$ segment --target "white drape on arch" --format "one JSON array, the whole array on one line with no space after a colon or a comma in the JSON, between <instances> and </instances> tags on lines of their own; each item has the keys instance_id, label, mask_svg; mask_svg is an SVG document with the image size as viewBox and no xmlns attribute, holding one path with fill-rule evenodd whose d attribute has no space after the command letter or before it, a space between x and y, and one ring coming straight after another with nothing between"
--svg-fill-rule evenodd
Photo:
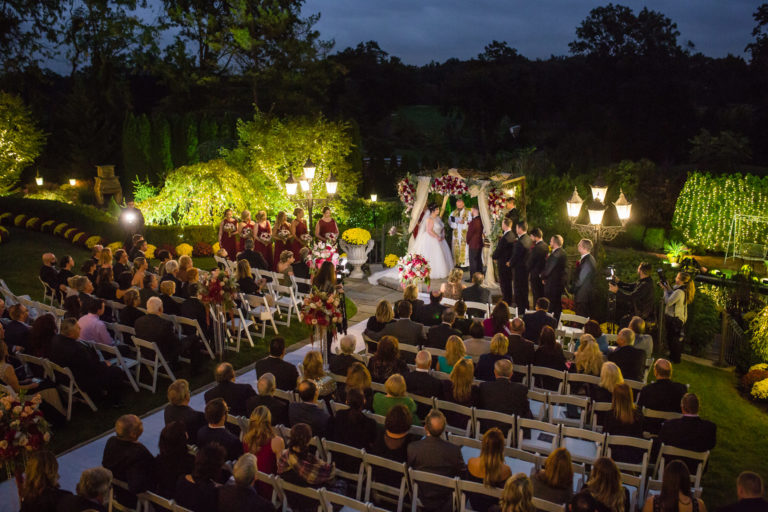
<instances>
[{"instance_id":1,"label":"white drape on arch","mask_svg":"<svg viewBox=\"0 0 768 512\"><path fill-rule=\"evenodd\" d=\"M426 206L430 189L430 184L431 178L427 176L427 177L422 176L418 178L413 208L411 211L411 218L409 224L408 233L411 235L409 239L409 253L415 240L413 233L414 229L417 227L421 214Z\"/></svg>"}]
</instances>

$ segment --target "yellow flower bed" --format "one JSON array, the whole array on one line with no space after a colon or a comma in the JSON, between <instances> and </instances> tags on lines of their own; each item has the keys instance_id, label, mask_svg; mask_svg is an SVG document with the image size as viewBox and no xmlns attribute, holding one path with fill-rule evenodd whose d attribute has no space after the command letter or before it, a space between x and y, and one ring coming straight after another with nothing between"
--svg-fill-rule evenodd
<instances>
[{"instance_id":1,"label":"yellow flower bed","mask_svg":"<svg viewBox=\"0 0 768 512\"><path fill-rule=\"evenodd\" d=\"M59 223L54 229L53 233L55 234L53 235L62 235L64 231L68 226L68 224L66 223Z\"/></svg>"},{"instance_id":2,"label":"yellow flower bed","mask_svg":"<svg viewBox=\"0 0 768 512\"><path fill-rule=\"evenodd\" d=\"M763 400L768 399L768 378L763 380L759 381L753 385L751 392L752 397Z\"/></svg>"},{"instance_id":3,"label":"yellow flower bed","mask_svg":"<svg viewBox=\"0 0 768 512\"><path fill-rule=\"evenodd\" d=\"M14 225L17 227L23 227L23 226L26 221L28 217L28 216L24 214L20 214L15 217L14 221Z\"/></svg>"},{"instance_id":4,"label":"yellow flower bed","mask_svg":"<svg viewBox=\"0 0 768 512\"><path fill-rule=\"evenodd\" d=\"M53 227L56 221L52 220L48 220L44 222L43 222L39 229L42 231L44 231L48 229Z\"/></svg>"},{"instance_id":5,"label":"yellow flower bed","mask_svg":"<svg viewBox=\"0 0 768 512\"><path fill-rule=\"evenodd\" d=\"M4 227L0 226L0 243L3 243L7 241L9 237L9 231Z\"/></svg>"},{"instance_id":6,"label":"yellow flower bed","mask_svg":"<svg viewBox=\"0 0 768 512\"><path fill-rule=\"evenodd\" d=\"M4 212L6 213L0 214L0 224L5 224L6 222L10 222L11 218L12 218L12 214L8 212Z\"/></svg>"},{"instance_id":7,"label":"yellow flower bed","mask_svg":"<svg viewBox=\"0 0 768 512\"><path fill-rule=\"evenodd\" d=\"M72 241L74 243L80 243L82 240L86 235L86 233L84 232L79 232L73 236Z\"/></svg>"},{"instance_id":8,"label":"yellow flower bed","mask_svg":"<svg viewBox=\"0 0 768 512\"><path fill-rule=\"evenodd\" d=\"M193 251L193 247L190 244L184 243L180 244L175 249L178 256L192 256Z\"/></svg>"},{"instance_id":9,"label":"yellow flower bed","mask_svg":"<svg viewBox=\"0 0 768 512\"><path fill-rule=\"evenodd\" d=\"M71 240L72 236L78 232L77 228L70 228L65 231L63 235L65 239Z\"/></svg>"},{"instance_id":10,"label":"yellow flower bed","mask_svg":"<svg viewBox=\"0 0 768 512\"><path fill-rule=\"evenodd\" d=\"M768 363L759 363L750 367L748 371L750 372L754 370L768 370Z\"/></svg>"},{"instance_id":11,"label":"yellow flower bed","mask_svg":"<svg viewBox=\"0 0 768 512\"><path fill-rule=\"evenodd\" d=\"M370 232L364 229L360 228L352 228L344 231L342 235L342 239L346 242L350 244L357 245L367 245L371 238Z\"/></svg>"},{"instance_id":12,"label":"yellow flower bed","mask_svg":"<svg viewBox=\"0 0 768 512\"><path fill-rule=\"evenodd\" d=\"M154 254L157 247L151 244L148 244L145 253L145 258L150 259L154 258Z\"/></svg>"},{"instance_id":13,"label":"yellow flower bed","mask_svg":"<svg viewBox=\"0 0 768 512\"><path fill-rule=\"evenodd\" d=\"M123 243L118 241L108 244L107 246L111 251L114 254L115 251L123 248Z\"/></svg>"},{"instance_id":14,"label":"yellow flower bed","mask_svg":"<svg viewBox=\"0 0 768 512\"><path fill-rule=\"evenodd\" d=\"M26 229L35 229L36 225L40 221L39 217L32 217L26 221L25 226Z\"/></svg>"},{"instance_id":15,"label":"yellow flower bed","mask_svg":"<svg viewBox=\"0 0 768 512\"><path fill-rule=\"evenodd\" d=\"M398 263L399 259L399 257L394 254L389 254L385 257L384 262L384 266L388 268L392 268L393 267Z\"/></svg>"},{"instance_id":16,"label":"yellow flower bed","mask_svg":"<svg viewBox=\"0 0 768 512\"><path fill-rule=\"evenodd\" d=\"M93 249L94 246L100 243L101 239L101 237L97 235L95 235L90 237L86 240L85 245L88 249Z\"/></svg>"},{"instance_id":17,"label":"yellow flower bed","mask_svg":"<svg viewBox=\"0 0 768 512\"><path fill-rule=\"evenodd\" d=\"M220 245L219 242L214 242L216 243L212 244L212 250L215 256L217 254L220 249Z\"/></svg>"}]
</instances>

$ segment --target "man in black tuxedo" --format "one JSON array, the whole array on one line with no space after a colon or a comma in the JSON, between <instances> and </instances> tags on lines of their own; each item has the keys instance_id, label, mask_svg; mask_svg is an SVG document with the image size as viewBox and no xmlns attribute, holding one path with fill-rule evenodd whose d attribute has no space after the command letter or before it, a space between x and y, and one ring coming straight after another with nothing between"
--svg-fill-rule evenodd
<instances>
[{"instance_id":1,"label":"man in black tuxedo","mask_svg":"<svg viewBox=\"0 0 768 512\"><path fill-rule=\"evenodd\" d=\"M562 247L563 243L563 239L561 235L554 235L550 241L552 251L546 259L544 270L540 274L544 287L544 292L550 303L550 310L557 321L559 319L562 308L562 296L565 289L567 262L567 255Z\"/></svg>"},{"instance_id":2,"label":"man in black tuxedo","mask_svg":"<svg viewBox=\"0 0 768 512\"><path fill-rule=\"evenodd\" d=\"M216 367L215 374L217 385L211 389L205 392L204 396L206 403L217 398L222 398L227 404L231 414L239 416L246 416L246 401L257 394L250 384L239 384L235 382L236 375L234 369L230 363L221 363Z\"/></svg>"},{"instance_id":3,"label":"man in black tuxedo","mask_svg":"<svg viewBox=\"0 0 768 512\"><path fill-rule=\"evenodd\" d=\"M129 259L132 263L137 257L145 258L145 253L147 249L148 245L145 239L141 238L134 243L134 245L131 249L129 255Z\"/></svg>"},{"instance_id":4,"label":"man in black tuxedo","mask_svg":"<svg viewBox=\"0 0 768 512\"><path fill-rule=\"evenodd\" d=\"M529 290L528 285L528 274L527 263L529 250L533 247L533 242L531 238L527 233L527 222L521 221L515 227L519 239L514 242L512 254L509 261L514 273L514 301L517 306L519 316L524 315L529 306L528 295Z\"/></svg>"},{"instance_id":5,"label":"man in black tuxedo","mask_svg":"<svg viewBox=\"0 0 768 512\"><path fill-rule=\"evenodd\" d=\"M254 250L255 241L249 237L244 243L245 250L244 250L236 255L236 262L244 259L248 261L252 269L266 270L270 271L272 270L264 257L261 253Z\"/></svg>"},{"instance_id":6,"label":"man in black tuxedo","mask_svg":"<svg viewBox=\"0 0 768 512\"><path fill-rule=\"evenodd\" d=\"M687 392L687 387L683 384L671 380L672 372L672 365L667 359L658 359L654 365L655 382L645 385L641 391L637 403L639 409L648 408L654 410L669 412L681 412L680 406L682 398ZM645 430L654 434L658 434L661 428L662 420L650 418L645 418Z\"/></svg>"},{"instance_id":7,"label":"man in black tuxedo","mask_svg":"<svg viewBox=\"0 0 768 512\"><path fill-rule=\"evenodd\" d=\"M329 369L332 374L346 376L349 367L356 362L362 362L354 354L356 346L356 338L352 335L343 335L339 341L340 354L329 354Z\"/></svg>"},{"instance_id":8,"label":"man in black tuxedo","mask_svg":"<svg viewBox=\"0 0 768 512\"><path fill-rule=\"evenodd\" d=\"M594 283L597 268L595 260L591 253L593 246L592 240L587 239L582 239L578 244L578 250L581 259L577 266L577 274L574 286L575 304L576 314L582 316L589 317L592 312L593 301L594 297Z\"/></svg>"},{"instance_id":9,"label":"man in black tuxedo","mask_svg":"<svg viewBox=\"0 0 768 512\"><path fill-rule=\"evenodd\" d=\"M191 399L188 380L183 379L178 379L168 386L167 397L169 402L164 411L164 424L167 425L175 421L181 421L185 426L189 443L192 444L197 444L196 438L198 430L206 424L205 415L201 412L193 409L188 405Z\"/></svg>"},{"instance_id":10,"label":"man in black tuxedo","mask_svg":"<svg viewBox=\"0 0 768 512\"><path fill-rule=\"evenodd\" d=\"M547 244L542 240L543 236L542 230L537 227L531 230L530 235L533 245L529 252L527 264L527 268L529 276L531 289L534 302L544 295L544 286L540 275L544 269L549 251Z\"/></svg>"},{"instance_id":11,"label":"man in black tuxedo","mask_svg":"<svg viewBox=\"0 0 768 512\"><path fill-rule=\"evenodd\" d=\"M234 482L220 487L218 491L218 511L250 511L271 512L275 510L271 502L260 496L255 486L258 473L257 460L256 456L250 453L244 453L234 465L232 471Z\"/></svg>"},{"instance_id":12,"label":"man in black tuxedo","mask_svg":"<svg viewBox=\"0 0 768 512\"><path fill-rule=\"evenodd\" d=\"M463 475L466 468L459 446L450 443L441 438L446 426L446 419L442 412L433 409L427 416L424 424L427 435L424 439L409 444L407 448L407 458L408 466L416 470L428 472L452 478ZM425 510L449 510L452 497L451 492L446 492L445 488L419 482L419 497Z\"/></svg>"},{"instance_id":13,"label":"man in black tuxedo","mask_svg":"<svg viewBox=\"0 0 768 512\"><path fill-rule=\"evenodd\" d=\"M227 403L221 398L215 398L207 403L205 409L205 416L207 424L199 429L197 434L198 448L201 449L205 446L212 443L218 443L226 450L227 456L227 460L236 460L243 452L243 446L238 437L227 430L226 425L228 410Z\"/></svg>"},{"instance_id":14,"label":"man in black tuxedo","mask_svg":"<svg viewBox=\"0 0 768 512\"><path fill-rule=\"evenodd\" d=\"M121 404L123 372L120 368L101 361L93 347L83 341L79 341L80 329L75 318L66 318L61 321L60 333L52 338L49 359L60 366L70 368L79 387L93 398L104 397L108 405L118 406Z\"/></svg>"},{"instance_id":15,"label":"man in black tuxedo","mask_svg":"<svg viewBox=\"0 0 768 512\"><path fill-rule=\"evenodd\" d=\"M469 286L462 291L462 300L466 302L468 301L481 303L484 304L490 304L491 300L491 294L490 289L482 286L484 281L484 275L478 272L473 274L472 275L472 285ZM475 309L469 309L469 314L474 317L483 318L487 312Z\"/></svg>"},{"instance_id":16,"label":"man in black tuxedo","mask_svg":"<svg viewBox=\"0 0 768 512\"><path fill-rule=\"evenodd\" d=\"M751 471L744 471L737 477L737 490L738 502L725 506L719 507L715 512L763 512L768 511L768 502L764 498L764 492L763 481L759 474Z\"/></svg>"},{"instance_id":17,"label":"man in black tuxedo","mask_svg":"<svg viewBox=\"0 0 768 512\"><path fill-rule=\"evenodd\" d=\"M307 423L312 429L312 433L320 437L325 437L329 431L331 418L324 405L318 404L318 389L314 382L310 380L303 380L298 386L297 390L301 402L290 403L288 411L290 427L300 423Z\"/></svg>"},{"instance_id":18,"label":"man in black tuxedo","mask_svg":"<svg viewBox=\"0 0 768 512\"><path fill-rule=\"evenodd\" d=\"M642 381L645 368L645 351L633 347L635 335L633 331L627 327L619 331L617 338L617 342L618 348L612 352L608 354L607 359L617 365L621 371L624 378L629 380Z\"/></svg>"},{"instance_id":19,"label":"man in black tuxedo","mask_svg":"<svg viewBox=\"0 0 768 512\"><path fill-rule=\"evenodd\" d=\"M465 303L463 300L459 300L454 304L453 309L456 317L452 327L461 332L462 336L470 335L469 330L473 322L472 316L467 316L467 308Z\"/></svg>"},{"instance_id":20,"label":"man in black tuxedo","mask_svg":"<svg viewBox=\"0 0 768 512\"><path fill-rule=\"evenodd\" d=\"M211 340L213 335L211 322L205 305L201 300L201 285L198 283L191 283L188 288L189 293L189 297L178 305L179 315L197 321L207 339ZM186 336L195 336L197 333L194 327L186 325L182 325L182 333Z\"/></svg>"},{"instance_id":21,"label":"man in black tuxedo","mask_svg":"<svg viewBox=\"0 0 768 512\"><path fill-rule=\"evenodd\" d=\"M638 280L632 283L626 283L619 280L609 283L609 291L616 294L617 298L617 305L618 317L621 321L621 325L627 325L630 317L637 316L647 321L652 320L654 315L655 295L653 282L651 277L652 267L648 262L641 262L637 268Z\"/></svg>"},{"instance_id":22,"label":"man in black tuxedo","mask_svg":"<svg viewBox=\"0 0 768 512\"><path fill-rule=\"evenodd\" d=\"M258 377L269 372L275 376L276 383L276 387L281 390L291 391L295 389L298 379L298 372L295 366L283 360L285 353L285 340L281 337L274 337L270 343L270 354L266 357L256 362L255 367L256 373Z\"/></svg>"},{"instance_id":23,"label":"man in black tuxedo","mask_svg":"<svg viewBox=\"0 0 768 512\"><path fill-rule=\"evenodd\" d=\"M449 336L454 335L461 337L462 335L461 331L453 328L456 317L455 311L451 308L446 308L442 313L442 322L438 325L430 327L427 333L427 340L424 346L444 350L445 350L446 342Z\"/></svg>"},{"instance_id":24,"label":"man in black tuxedo","mask_svg":"<svg viewBox=\"0 0 768 512\"><path fill-rule=\"evenodd\" d=\"M505 218L502 222L502 228L503 232L492 255L492 259L497 262L498 272L498 280L502 293L502 298L508 305L512 304L513 299L512 288L512 268L510 262L513 252L513 245L516 239L512 229L512 222L509 218Z\"/></svg>"},{"instance_id":25,"label":"man in black tuxedo","mask_svg":"<svg viewBox=\"0 0 768 512\"><path fill-rule=\"evenodd\" d=\"M39 277L49 288L55 292L58 290L59 281L57 269L55 268L56 258L53 253L46 253L42 255L42 265L39 273Z\"/></svg>"},{"instance_id":26,"label":"man in black tuxedo","mask_svg":"<svg viewBox=\"0 0 768 512\"><path fill-rule=\"evenodd\" d=\"M167 363L173 368L178 364L178 358L183 349L182 343L175 333L173 323L168 320L161 318L159 315L163 313L163 305L162 300L158 297L150 297L147 303L147 314L137 319L134 326L137 338L156 343Z\"/></svg>"},{"instance_id":27,"label":"man in black tuxedo","mask_svg":"<svg viewBox=\"0 0 768 512\"><path fill-rule=\"evenodd\" d=\"M272 425L282 424L287 426L289 422L288 411L288 403L278 398L274 397L276 386L275 377L270 373L265 373L258 378L257 385L258 394L249 398L246 403L246 412L245 416L249 417L255 408L259 406L265 406L271 412L271 421Z\"/></svg>"},{"instance_id":28,"label":"man in black tuxedo","mask_svg":"<svg viewBox=\"0 0 768 512\"><path fill-rule=\"evenodd\" d=\"M412 312L412 307L410 302L406 300L402 300L397 305L397 309L399 318L396 321L388 323L383 330L376 333L371 333L371 338L377 341L386 335L394 336L401 343L412 345L421 345L425 343L424 327L421 323L415 322L410 319Z\"/></svg>"},{"instance_id":29,"label":"man in black tuxedo","mask_svg":"<svg viewBox=\"0 0 768 512\"><path fill-rule=\"evenodd\" d=\"M136 506L136 494L154 489L155 473L155 459L149 451L139 440L143 430L143 424L137 416L129 414L119 417L115 424L115 436L108 439L103 452L102 466L110 470L115 478L125 482L128 487L128 491L116 488L116 497L121 504L130 507Z\"/></svg>"},{"instance_id":30,"label":"man in black tuxedo","mask_svg":"<svg viewBox=\"0 0 768 512\"><path fill-rule=\"evenodd\" d=\"M558 324L554 317L548 314L550 302L547 297L542 296L537 299L535 305L535 311L532 313L528 313L523 316L525 327L524 337L538 343L539 334L544 326L551 326L554 330Z\"/></svg>"},{"instance_id":31,"label":"man in black tuxedo","mask_svg":"<svg viewBox=\"0 0 768 512\"><path fill-rule=\"evenodd\" d=\"M66 291L69 286L69 279L75 275L72 271L75 263L72 257L68 255L62 256L59 261L59 270L58 274L57 289L60 301L63 301L66 297Z\"/></svg>"},{"instance_id":32,"label":"man in black tuxedo","mask_svg":"<svg viewBox=\"0 0 768 512\"><path fill-rule=\"evenodd\" d=\"M441 398L442 392L442 384L440 380L429 373L432 362L432 355L426 350L422 350L417 353L415 360L416 370L408 373L405 376L406 388L409 392L420 396ZM425 416L429 411L429 407L425 404L417 403L417 413L419 417Z\"/></svg>"},{"instance_id":33,"label":"man in black tuxedo","mask_svg":"<svg viewBox=\"0 0 768 512\"><path fill-rule=\"evenodd\" d=\"M124 272L131 272L131 267L129 261L127 252L122 249L118 249L114 254L114 258L115 262L113 266L113 274L116 280Z\"/></svg>"},{"instance_id":34,"label":"man in black tuxedo","mask_svg":"<svg viewBox=\"0 0 768 512\"><path fill-rule=\"evenodd\" d=\"M447 307L440 303L443 298L443 294L439 291L432 291L430 294L430 299L429 304L425 305L416 312L416 320L425 326L434 326L440 324L442 313Z\"/></svg>"},{"instance_id":35,"label":"man in black tuxedo","mask_svg":"<svg viewBox=\"0 0 768 512\"><path fill-rule=\"evenodd\" d=\"M511 415L516 415L526 418L532 418L529 401L527 396L528 390L524 385L510 380L513 376L513 363L507 359L499 359L494 366L494 381L488 381L481 383L479 388L480 400L480 408ZM494 422L484 421L482 427L483 431L494 426L499 427L506 434L510 426Z\"/></svg>"},{"instance_id":36,"label":"man in black tuxedo","mask_svg":"<svg viewBox=\"0 0 768 512\"><path fill-rule=\"evenodd\" d=\"M684 416L679 419L668 420L663 423L657 442L666 445L697 452L704 452L714 449L716 442L716 426L713 422L699 418L699 400L696 394L686 393L681 401L681 410ZM691 472L695 472L696 465L686 460Z\"/></svg>"},{"instance_id":37,"label":"man in black tuxedo","mask_svg":"<svg viewBox=\"0 0 768 512\"><path fill-rule=\"evenodd\" d=\"M141 308L142 307L146 308L148 300L152 297L159 297L158 289L159 285L157 275L147 272L146 272L143 279L143 288L139 291Z\"/></svg>"},{"instance_id":38,"label":"man in black tuxedo","mask_svg":"<svg viewBox=\"0 0 768 512\"><path fill-rule=\"evenodd\" d=\"M511 332L509 336L508 354L512 359L513 364L526 366L532 364L534 359L535 349L534 343L523 336L526 329L525 322L518 317L511 320Z\"/></svg>"}]
</instances>

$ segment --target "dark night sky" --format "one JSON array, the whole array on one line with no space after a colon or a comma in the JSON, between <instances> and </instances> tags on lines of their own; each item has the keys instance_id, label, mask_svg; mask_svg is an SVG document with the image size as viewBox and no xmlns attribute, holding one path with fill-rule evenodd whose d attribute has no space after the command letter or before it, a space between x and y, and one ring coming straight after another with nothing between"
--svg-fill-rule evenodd
<instances>
[{"instance_id":1,"label":"dark night sky","mask_svg":"<svg viewBox=\"0 0 768 512\"><path fill-rule=\"evenodd\" d=\"M410 64L420 65L433 61L442 62L451 57L464 59L473 57L482 52L484 46L493 40L505 41L527 58L547 58L551 55L564 55L568 53L568 43L575 39L575 29L594 6L607 5L608 1L584 0L306 0L304 14L320 12L323 16L316 26L322 38L336 40L335 52L363 41L376 40L382 49ZM752 14L760 4L760 0L649 0L644 2L620 0L614 3L630 6L636 14L644 7L661 12L678 24L680 45L690 40L695 44L695 50L712 57L722 57L728 54L745 57L744 48L752 39L751 32L755 25Z\"/></svg>"}]
</instances>

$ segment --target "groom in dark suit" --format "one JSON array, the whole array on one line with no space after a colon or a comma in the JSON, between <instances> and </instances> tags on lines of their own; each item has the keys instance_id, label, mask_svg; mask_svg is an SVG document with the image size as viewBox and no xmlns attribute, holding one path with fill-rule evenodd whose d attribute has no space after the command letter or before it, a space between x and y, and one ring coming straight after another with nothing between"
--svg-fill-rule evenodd
<instances>
[{"instance_id":1,"label":"groom in dark suit","mask_svg":"<svg viewBox=\"0 0 768 512\"><path fill-rule=\"evenodd\" d=\"M594 282L596 270L596 262L591 253L593 246L593 242L589 239L582 239L578 245L578 250L581 256L580 262L577 267L577 276L574 286L575 304L576 314L585 317L589 317L592 312L594 289Z\"/></svg>"},{"instance_id":2,"label":"groom in dark suit","mask_svg":"<svg viewBox=\"0 0 768 512\"><path fill-rule=\"evenodd\" d=\"M498 279L502 294L502 298L508 305L512 304L513 295L512 294L512 269L510 262L513 252L513 246L516 239L515 235L512 230L512 221L508 218L504 218L502 222L503 235L499 239L495 250L492 255L492 259L497 262L498 272Z\"/></svg>"},{"instance_id":3,"label":"groom in dark suit","mask_svg":"<svg viewBox=\"0 0 768 512\"><path fill-rule=\"evenodd\" d=\"M562 308L562 295L565 288L567 260L567 255L562 247L563 239L561 235L553 235L550 241L550 245L553 251L547 257L543 271L539 274L544 284L544 294L549 300L550 306L549 310L553 313L555 319L559 319Z\"/></svg>"}]
</instances>

